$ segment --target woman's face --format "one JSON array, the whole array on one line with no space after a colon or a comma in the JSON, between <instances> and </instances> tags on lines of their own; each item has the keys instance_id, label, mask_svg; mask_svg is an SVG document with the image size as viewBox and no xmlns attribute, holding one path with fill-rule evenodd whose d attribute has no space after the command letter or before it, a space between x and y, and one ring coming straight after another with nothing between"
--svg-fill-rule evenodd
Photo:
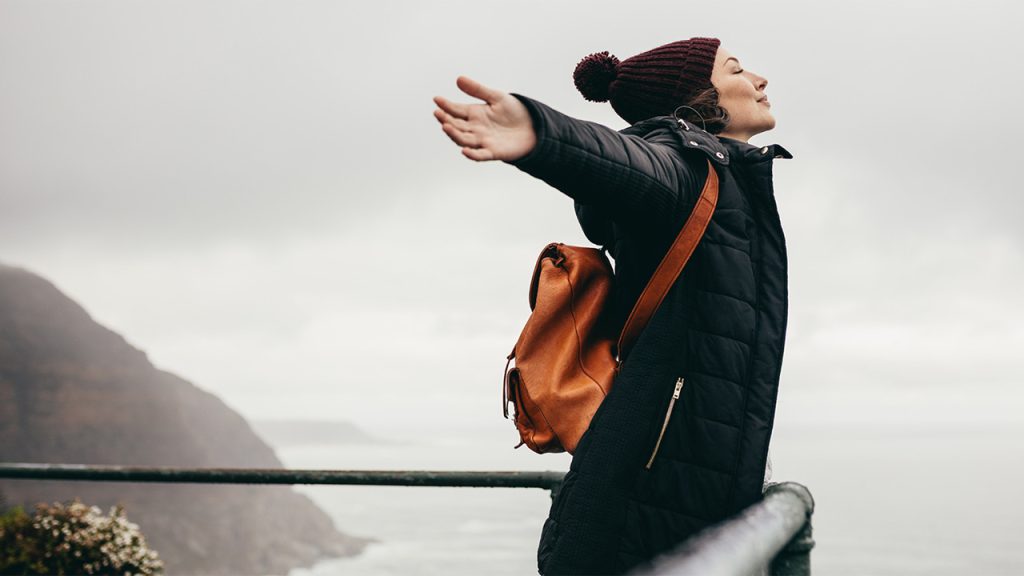
<instances>
[{"instance_id":1,"label":"woman's face","mask_svg":"<svg viewBox=\"0 0 1024 576\"><path fill-rule=\"evenodd\" d=\"M730 118L728 125L720 135L746 142L754 135L774 128L775 120L770 111L770 104L764 91L767 84L766 79L742 67L737 58L720 46L717 51L710 82L719 91L719 105L728 111Z\"/></svg>"}]
</instances>

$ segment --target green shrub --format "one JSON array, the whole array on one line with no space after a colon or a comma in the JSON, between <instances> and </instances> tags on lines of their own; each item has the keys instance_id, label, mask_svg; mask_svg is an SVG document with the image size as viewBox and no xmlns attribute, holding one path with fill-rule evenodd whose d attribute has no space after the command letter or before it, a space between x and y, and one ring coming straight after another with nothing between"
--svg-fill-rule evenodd
<instances>
[{"instance_id":1,"label":"green shrub","mask_svg":"<svg viewBox=\"0 0 1024 576\"><path fill-rule=\"evenodd\" d=\"M128 521L121 506L111 508L109 516L104 516L98 507L89 507L76 500L69 504L38 504L33 516L18 507L0 515L0 575L73 574L104 575L111 574L163 574L163 566L156 552L148 548L138 526Z\"/></svg>"}]
</instances>

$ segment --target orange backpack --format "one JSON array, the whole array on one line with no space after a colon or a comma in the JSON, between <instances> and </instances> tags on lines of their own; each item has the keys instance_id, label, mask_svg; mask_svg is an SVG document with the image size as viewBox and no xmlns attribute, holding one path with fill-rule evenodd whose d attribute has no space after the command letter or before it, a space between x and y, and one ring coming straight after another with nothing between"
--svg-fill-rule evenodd
<instances>
[{"instance_id":1,"label":"orange backpack","mask_svg":"<svg viewBox=\"0 0 1024 576\"><path fill-rule=\"evenodd\" d=\"M616 339L616 327L608 325L606 311L615 275L602 250L554 243L546 246L538 257L529 291L529 301L532 312L517 342L507 358L503 386L503 414L508 419L508 403L514 406L513 420L521 436L520 446L525 444L534 452L573 452L612 385L623 360L688 261L711 219L718 197L718 179L714 167L708 161L708 177L693 211L644 289ZM514 358L515 367L508 369Z\"/></svg>"}]
</instances>

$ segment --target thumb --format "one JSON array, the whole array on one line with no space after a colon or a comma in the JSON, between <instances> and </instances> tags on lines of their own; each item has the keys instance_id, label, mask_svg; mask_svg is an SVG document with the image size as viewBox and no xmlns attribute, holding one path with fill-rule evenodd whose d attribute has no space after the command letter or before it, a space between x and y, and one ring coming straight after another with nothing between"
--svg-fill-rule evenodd
<instances>
[{"instance_id":1,"label":"thumb","mask_svg":"<svg viewBox=\"0 0 1024 576\"><path fill-rule=\"evenodd\" d=\"M457 79L457 85L464 93L482 100L489 104L497 102L503 94L501 92L488 87L466 76L459 76Z\"/></svg>"}]
</instances>

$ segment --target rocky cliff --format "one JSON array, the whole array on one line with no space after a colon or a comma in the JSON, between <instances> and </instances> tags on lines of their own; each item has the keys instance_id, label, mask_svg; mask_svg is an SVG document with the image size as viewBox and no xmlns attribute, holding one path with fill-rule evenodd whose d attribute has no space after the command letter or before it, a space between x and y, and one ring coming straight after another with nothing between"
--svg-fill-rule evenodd
<instances>
[{"instance_id":1,"label":"rocky cliff","mask_svg":"<svg viewBox=\"0 0 1024 576\"><path fill-rule=\"evenodd\" d=\"M0 461L198 467L281 467L281 462L242 417L214 396L172 374L155 368L144 354L119 335L94 322L85 310L43 279L24 270L0 265ZM338 533L329 517L310 500L289 487L213 486L0 480L0 492L8 505L77 498L105 508L121 502L165 562L168 574L283 574L293 567L309 565L321 557L357 554L367 541Z\"/></svg>"}]
</instances>

